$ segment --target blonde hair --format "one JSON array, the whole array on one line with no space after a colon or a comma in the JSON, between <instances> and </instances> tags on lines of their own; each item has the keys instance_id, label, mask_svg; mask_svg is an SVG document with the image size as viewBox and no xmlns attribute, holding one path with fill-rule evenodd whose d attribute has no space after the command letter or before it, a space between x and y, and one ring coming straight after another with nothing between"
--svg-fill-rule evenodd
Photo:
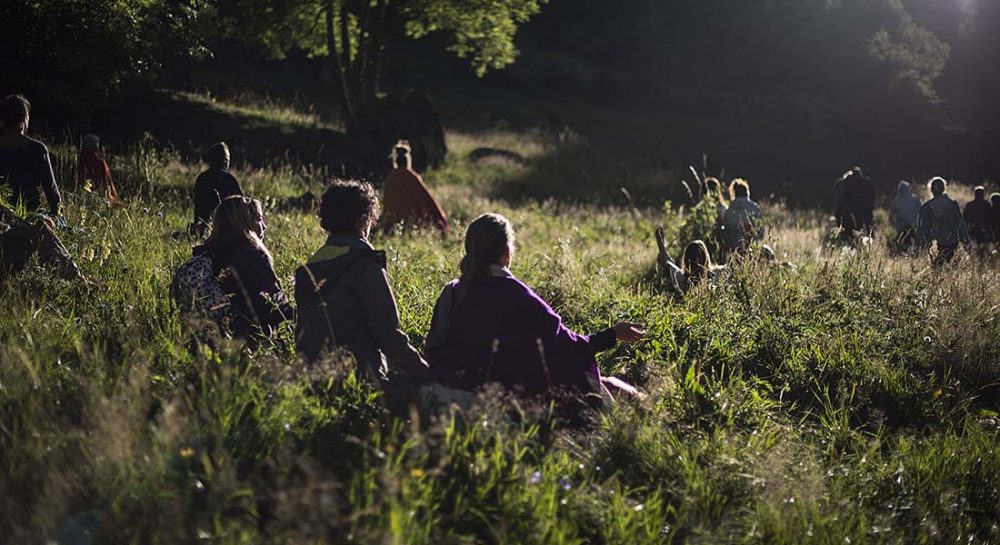
<instances>
[{"instance_id":1,"label":"blonde hair","mask_svg":"<svg viewBox=\"0 0 1000 545\"><path fill-rule=\"evenodd\" d=\"M205 244L209 246L223 246L230 245L236 242L245 242L263 251L270 262L272 258L270 253L266 248L261 237L257 232L259 224L263 219L262 205L259 200L237 195L224 198L213 213L211 231Z\"/></svg>"},{"instance_id":2,"label":"blonde hair","mask_svg":"<svg viewBox=\"0 0 1000 545\"><path fill-rule=\"evenodd\" d=\"M729 188L730 198L734 201L737 197L737 193L745 191L745 197L750 199L750 188L749 184L746 180L739 178L733 180L730 184Z\"/></svg>"}]
</instances>

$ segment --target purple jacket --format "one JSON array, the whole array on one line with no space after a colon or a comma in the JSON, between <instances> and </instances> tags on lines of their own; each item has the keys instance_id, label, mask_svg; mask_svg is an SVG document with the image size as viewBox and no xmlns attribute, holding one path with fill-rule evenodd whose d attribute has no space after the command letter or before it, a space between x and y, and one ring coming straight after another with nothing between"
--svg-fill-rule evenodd
<instances>
[{"instance_id":1,"label":"purple jacket","mask_svg":"<svg viewBox=\"0 0 1000 545\"><path fill-rule=\"evenodd\" d=\"M467 390L475 390L489 382L496 382L508 389L534 395L556 388L566 388L585 393L597 392L600 377L594 353L614 347L615 334L609 329L589 337L569 330L552 308L526 285L504 270L489 278L454 281L446 285L436 305L427 342L426 357L430 366L432 379L446 386Z\"/></svg>"}]
</instances>

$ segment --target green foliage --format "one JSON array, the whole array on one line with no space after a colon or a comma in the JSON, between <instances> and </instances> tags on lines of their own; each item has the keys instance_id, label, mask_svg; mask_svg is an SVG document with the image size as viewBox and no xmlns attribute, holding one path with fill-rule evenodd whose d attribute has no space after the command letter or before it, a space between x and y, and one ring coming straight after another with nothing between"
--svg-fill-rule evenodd
<instances>
[{"instance_id":1,"label":"green foliage","mask_svg":"<svg viewBox=\"0 0 1000 545\"><path fill-rule=\"evenodd\" d=\"M514 62L518 53L514 45L514 37L518 26L537 14L545 0L460 1L454 0L415 0L403 4L402 10L409 18L406 24L406 31L409 36L419 38L434 32L446 32L452 36L453 43L447 49L462 58L469 58L477 74L481 76L491 69L500 69Z\"/></svg>"},{"instance_id":2,"label":"green foliage","mask_svg":"<svg viewBox=\"0 0 1000 545\"><path fill-rule=\"evenodd\" d=\"M892 87L902 86L917 99L928 100L937 100L937 95L933 83L941 76L950 54L950 46L939 39L930 31L917 25L903 5L901 0L890 0L889 5L898 18L897 26L892 32L881 28L867 41L870 54L890 67Z\"/></svg>"}]
</instances>

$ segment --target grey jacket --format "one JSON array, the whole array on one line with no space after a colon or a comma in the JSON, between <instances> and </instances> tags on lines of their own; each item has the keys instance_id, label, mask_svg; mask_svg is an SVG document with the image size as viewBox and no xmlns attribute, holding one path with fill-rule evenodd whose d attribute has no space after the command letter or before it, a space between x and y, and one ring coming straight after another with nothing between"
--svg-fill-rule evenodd
<instances>
[{"instance_id":1,"label":"grey jacket","mask_svg":"<svg viewBox=\"0 0 1000 545\"><path fill-rule=\"evenodd\" d=\"M427 373L427 364L412 345L400 327L398 312L385 270L385 254L376 251L362 238L334 236L304 265L297 269L295 296L298 311L296 329L296 350L308 361L314 361L335 347L345 348L354 355L361 371L383 381L389 376L386 358L412 378L423 379Z\"/></svg>"},{"instance_id":2,"label":"grey jacket","mask_svg":"<svg viewBox=\"0 0 1000 545\"><path fill-rule=\"evenodd\" d=\"M919 218L917 234L919 242L930 245L931 241L937 241L938 245L954 246L961 242L966 244L970 242L967 228L959 204L945 193L931 199L922 205L919 212Z\"/></svg>"}]
</instances>

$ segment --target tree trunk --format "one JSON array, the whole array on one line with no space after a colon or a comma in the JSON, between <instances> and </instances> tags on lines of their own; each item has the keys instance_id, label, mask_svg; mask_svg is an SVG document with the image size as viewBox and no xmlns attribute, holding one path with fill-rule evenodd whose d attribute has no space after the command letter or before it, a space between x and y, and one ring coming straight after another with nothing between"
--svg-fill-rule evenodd
<instances>
[{"instance_id":1,"label":"tree trunk","mask_svg":"<svg viewBox=\"0 0 1000 545\"><path fill-rule=\"evenodd\" d=\"M327 0L325 8L325 20L328 55L335 77L335 86L340 100L343 118L348 134L357 133L359 129L359 120L354 107L347 80L348 76L337 50L334 26L334 0ZM349 56L349 41L345 47Z\"/></svg>"}]
</instances>

